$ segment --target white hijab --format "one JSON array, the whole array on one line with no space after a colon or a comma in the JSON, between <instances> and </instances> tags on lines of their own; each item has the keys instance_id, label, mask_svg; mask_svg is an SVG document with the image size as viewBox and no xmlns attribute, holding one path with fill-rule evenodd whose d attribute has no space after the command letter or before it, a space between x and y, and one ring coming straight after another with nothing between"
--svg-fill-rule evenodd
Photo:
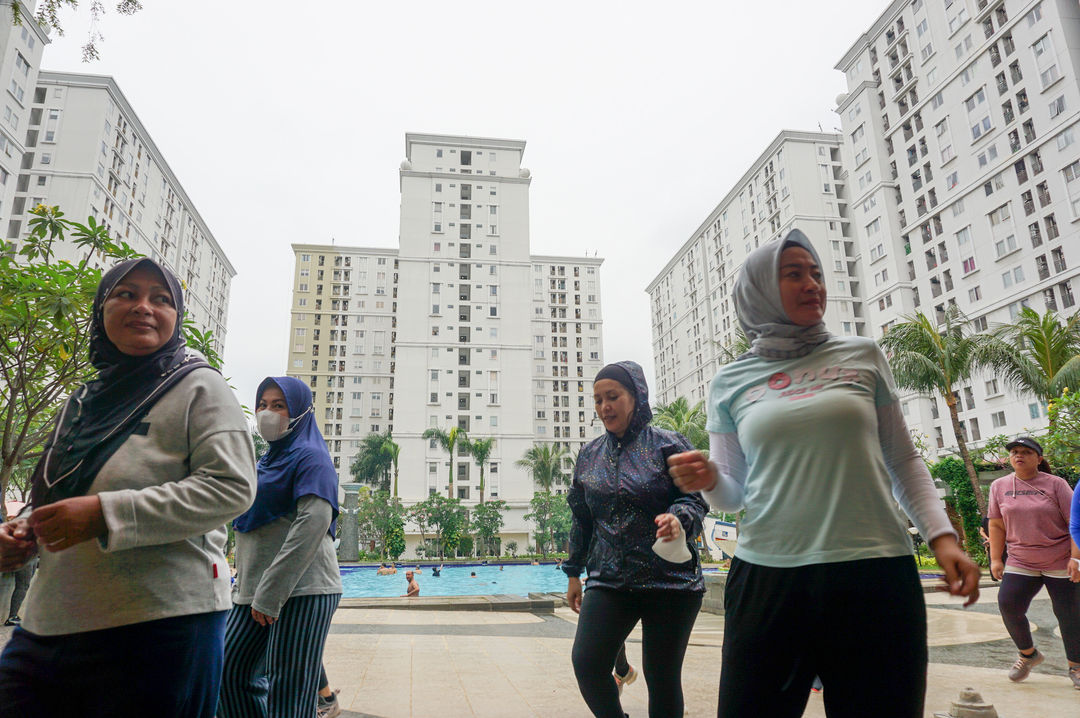
<instances>
[{"instance_id":1,"label":"white hijab","mask_svg":"<svg viewBox=\"0 0 1080 718\"><path fill-rule=\"evenodd\" d=\"M751 344L750 352L742 358L752 355L768 360L797 358L808 354L818 345L828 340L831 336L824 323L804 327L792 323L783 307L779 286L779 267L781 254L786 247L793 245L803 248L810 253L814 261L821 267L820 258L804 233L794 228L783 239L771 242L757 249L748 256L742 267L733 289L733 300L739 321Z\"/></svg>"}]
</instances>

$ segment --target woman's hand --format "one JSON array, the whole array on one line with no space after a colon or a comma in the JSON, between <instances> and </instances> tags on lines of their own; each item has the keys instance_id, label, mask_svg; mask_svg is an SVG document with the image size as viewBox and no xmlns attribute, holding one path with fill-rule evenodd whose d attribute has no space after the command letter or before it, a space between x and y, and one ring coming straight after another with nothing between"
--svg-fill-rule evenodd
<instances>
[{"instance_id":1,"label":"woman's hand","mask_svg":"<svg viewBox=\"0 0 1080 718\"><path fill-rule=\"evenodd\" d=\"M990 573L993 578L1000 581L1003 576L1005 563L1002 561L992 559L990 563Z\"/></svg>"},{"instance_id":2,"label":"woman's hand","mask_svg":"<svg viewBox=\"0 0 1080 718\"><path fill-rule=\"evenodd\" d=\"M569 577L566 598L570 608L576 613L580 613L583 595L581 579L574 577Z\"/></svg>"},{"instance_id":3,"label":"woman's hand","mask_svg":"<svg viewBox=\"0 0 1080 718\"><path fill-rule=\"evenodd\" d=\"M1080 558L1073 557L1069 559L1067 571L1070 581L1076 583L1080 583Z\"/></svg>"},{"instance_id":4,"label":"woman's hand","mask_svg":"<svg viewBox=\"0 0 1080 718\"><path fill-rule=\"evenodd\" d=\"M252 618L263 627L271 625L277 621L277 618L260 612L253 608L252 606L251 611Z\"/></svg>"},{"instance_id":5,"label":"woman's hand","mask_svg":"<svg viewBox=\"0 0 1080 718\"><path fill-rule=\"evenodd\" d=\"M38 548L33 531L25 518L19 518L0 524L0 572L8 572L16 570L26 563L34 554Z\"/></svg>"},{"instance_id":6,"label":"woman's hand","mask_svg":"<svg viewBox=\"0 0 1080 718\"><path fill-rule=\"evenodd\" d=\"M58 552L88 540L104 535L107 530L99 497L95 495L70 498L55 502L34 510L28 520L29 524L41 545L50 552Z\"/></svg>"},{"instance_id":7,"label":"woman's hand","mask_svg":"<svg viewBox=\"0 0 1080 718\"><path fill-rule=\"evenodd\" d=\"M655 517L654 521L658 527L656 534L656 538L666 541L671 541L675 540L681 536L683 532L681 523L676 516L670 513L665 513Z\"/></svg>"},{"instance_id":8,"label":"woman's hand","mask_svg":"<svg viewBox=\"0 0 1080 718\"><path fill-rule=\"evenodd\" d=\"M669 472L678 488L685 493L710 490L715 487L718 479L716 469L700 450L671 455L667 460Z\"/></svg>"},{"instance_id":9,"label":"woman's hand","mask_svg":"<svg viewBox=\"0 0 1080 718\"><path fill-rule=\"evenodd\" d=\"M966 607L975 603L979 597L979 587L980 571L978 567L961 549L955 536L951 534L945 534L938 537L930 544L938 563L946 573L944 579L946 586L938 588L953 595L964 596L967 600L962 604Z\"/></svg>"}]
</instances>

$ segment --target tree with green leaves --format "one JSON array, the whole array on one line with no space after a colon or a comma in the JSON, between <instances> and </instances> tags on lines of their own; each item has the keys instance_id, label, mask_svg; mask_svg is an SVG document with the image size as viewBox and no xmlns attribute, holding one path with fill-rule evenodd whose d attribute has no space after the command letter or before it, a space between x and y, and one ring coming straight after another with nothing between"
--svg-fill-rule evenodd
<instances>
[{"instance_id":1,"label":"tree with green leaves","mask_svg":"<svg viewBox=\"0 0 1080 718\"><path fill-rule=\"evenodd\" d=\"M512 541L507 542L504 547L506 552L512 556L510 557L516 557L516 552L518 548L518 545L516 541L510 540Z\"/></svg>"},{"instance_id":2,"label":"tree with green leaves","mask_svg":"<svg viewBox=\"0 0 1080 718\"><path fill-rule=\"evenodd\" d=\"M979 563L985 563L981 536L979 532L983 513L977 503L974 492L963 463L954 456L946 456L929 468L932 476L944 482L950 487L953 506L961 518L963 530L963 543L968 554Z\"/></svg>"},{"instance_id":3,"label":"tree with green leaves","mask_svg":"<svg viewBox=\"0 0 1080 718\"><path fill-rule=\"evenodd\" d=\"M1003 324L992 329L980 347L977 358L981 366L990 370L1017 394L1031 396L1046 404L1062 395L1064 388L1080 388L1080 313L1067 318L1051 310L1041 314L1025 306L1012 324Z\"/></svg>"},{"instance_id":4,"label":"tree with green leaves","mask_svg":"<svg viewBox=\"0 0 1080 718\"><path fill-rule=\"evenodd\" d=\"M495 542L504 523L504 513L507 505L505 501L497 499L480 504L472 510L471 515L472 522L471 529L476 537L480 555L491 552L494 547Z\"/></svg>"},{"instance_id":5,"label":"tree with green leaves","mask_svg":"<svg viewBox=\"0 0 1080 718\"><path fill-rule=\"evenodd\" d=\"M686 397L679 397L669 404L658 406L654 409L652 423L655 427L677 432L687 438L696 450L707 451L709 447L709 435L706 429L706 413L704 407L704 401L700 401L691 407Z\"/></svg>"},{"instance_id":6,"label":"tree with green leaves","mask_svg":"<svg viewBox=\"0 0 1080 718\"><path fill-rule=\"evenodd\" d=\"M455 448L468 445L468 438L466 432L459 427L453 426L447 431L437 428L430 428L424 431L422 438L430 440L434 439L443 450L447 452L450 458L449 468L448 491L447 498L453 499L454 454Z\"/></svg>"},{"instance_id":7,"label":"tree with green leaves","mask_svg":"<svg viewBox=\"0 0 1080 718\"><path fill-rule=\"evenodd\" d=\"M518 466L524 468L531 476L535 484L543 492L550 492L554 487L568 483L568 478L563 469L563 459L566 453L565 449L559 444L537 443L528 449L521 458L514 463Z\"/></svg>"},{"instance_id":8,"label":"tree with green leaves","mask_svg":"<svg viewBox=\"0 0 1080 718\"><path fill-rule=\"evenodd\" d=\"M387 443L390 439L388 433L370 433L361 440L356 454L350 465L350 472L356 482L368 485L380 490L389 492L391 487L390 481L391 469L395 463L390 452L386 450Z\"/></svg>"},{"instance_id":9,"label":"tree with green leaves","mask_svg":"<svg viewBox=\"0 0 1080 718\"><path fill-rule=\"evenodd\" d=\"M542 554L546 557L549 550L555 550L555 536L557 531L569 532L569 516L570 512L565 495L554 494L549 491L535 492L530 502L531 511L523 516L527 520L532 520L536 527L535 535L537 544Z\"/></svg>"},{"instance_id":10,"label":"tree with green leaves","mask_svg":"<svg viewBox=\"0 0 1080 718\"><path fill-rule=\"evenodd\" d=\"M468 512L458 499L448 498L438 494L433 494L424 501L414 505L409 512L410 518L417 523L421 520L435 531L435 540L439 547L440 559L447 553L453 554L460 542L462 535L469 523Z\"/></svg>"},{"instance_id":11,"label":"tree with green leaves","mask_svg":"<svg viewBox=\"0 0 1080 718\"><path fill-rule=\"evenodd\" d=\"M397 558L404 550L404 525L406 517L406 511L398 498L392 497L384 489L374 491L362 491L359 497L358 520L362 536L372 537L381 548L383 557ZM395 542L396 535L400 535L401 543L400 548ZM391 548L397 550L396 556L392 554Z\"/></svg>"},{"instance_id":12,"label":"tree with green leaves","mask_svg":"<svg viewBox=\"0 0 1080 718\"><path fill-rule=\"evenodd\" d=\"M84 225L65 218L60 208L39 206L31 210L30 232L19 252L0 254L0 496L6 496L12 475L17 468L33 463L51 430L53 415L67 396L94 373L88 355L93 300L103 272L98 266L138 256L126 243L109 237L107 230L92 217ZM80 257L75 261L60 260L55 254L60 242L74 248Z\"/></svg>"},{"instance_id":13,"label":"tree with green leaves","mask_svg":"<svg viewBox=\"0 0 1080 718\"><path fill-rule=\"evenodd\" d=\"M393 441L391 431L388 430L382 446L382 451L389 459L392 465L393 471L393 486L392 497L398 497L399 462L400 452L400 445Z\"/></svg>"},{"instance_id":14,"label":"tree with green leaves","mask_svg":"<svg viewBox=\"0 0 1080 718\"><path fill-rule=\"evenodd\" d=\"M983 340L969 330L969 320L955 307L949 305L943 315L940 327L922 313L904 317L905 321L893 326L879 341L889 360L898 387L927 395L939 395L945 401L959 453L967 472L980 512L985 513L987 504L965 438L958 413L958 390L961 383L968 380L979 367L977 357Z\"/></svg>"},{"instance_id":15,"label":"tree with green leaves","mask_svg":"<svg viewBox=\"0 0 1080 718\"><path fill-rule=\"evenodd\" d=\"M1050 401L1048 411L1052 429L1040 439L1049 462L1054 473L1064 478L1075 488L1080 471L1080 393L1065 386L1060 397Z\"/></svg>"},{"instance_id":16,"label":"tree with green leaves","mask_svg":"<svg viewBox=\"0 0 1080 718\"><path fill-rule=\"evenodd\" d=\"M476 464L479 466L479 501L481 505L484 504L485 483L485 467L489 457L494 447L495 438L488 437L467 440L468 450Z\"/></svg>"}]
</instances>

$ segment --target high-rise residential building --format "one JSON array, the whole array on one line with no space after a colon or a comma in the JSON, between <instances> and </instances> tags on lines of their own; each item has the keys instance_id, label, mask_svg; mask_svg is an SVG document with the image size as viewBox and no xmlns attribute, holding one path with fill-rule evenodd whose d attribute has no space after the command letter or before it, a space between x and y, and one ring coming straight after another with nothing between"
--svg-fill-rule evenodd
<instances>
[{"instance_id":1,"label":"high-rise residential building","mask_svg":"<svg viewBox=\"0 0 1080 718\"><path fill-rule=\"evenodd\" d=\"M8 224L8 241L18 241L29 232L29 210L38 205L59 206L68 218L84 222L91 216L139 252L163 262L184 281L187 315L199 328L212 330L220 351L225 341L230 282L236 272L187 193L112 77L42 70L26 90L25 101L30 110L25 124L24 145L16 183ZM57 254L73 259L76 251L73 245L64 245Z\"/></svg>"},{"instance_id":2,"label":"high-rise residential building","mask_svg":"<svg viewBox=\"0 0 1080 718\"><path fill-rule=\"evenodd\" d=\"M13 221L14 209L22 207L16 201L16 189L28 144L37 133L30 127L31 107L43 50L49 39L41 27L32 20L34 2L19 2L23 21L17 25L13 24L12 0L0 1L0 85L4 90L0 123L0 226L8 243L20 237L21 221Z\"/></svg>"},{"instance_id":3,"label":"high-rise residential building","mask_svg":"<svg viewBox=\"0 0 1080 718\"><path fill-rule=\"evenodd\" d=\"M946 0L942 2L895 0L845 54L835 68L846 74L848 92L837 99L851 176L849 213L866 279L867 316L875 338L915 311L939 320L949 305L959 308L979 331L1014 320L1022 307L1074 314L1080 267L1080 127L1080 85L1080 10L1072 0ZM957 387L958 408L966 438L977 445L992 435L1038 430L1046 425L1046 409L1037 398L1012 395L1000 377L981 375ZM941 450L956 446L944 401L905 396L902 403L909 422Z\"/></svg>"},{"instance_id":4,"label":"high-rise residential building","mask_svg":"<svg viewBox=\"0 0 1080 718\"><path fill-rule=\"evenodd\" d=\"M516 541L522 550L531 543L527 514L535 485L526 471L514 463L535 443L558 443L573 453L602 430L593 420L591 379L603 364L599 258L531 255L529 231L529 171L520 165L526 143L516 140L409 133L399 174L401 192L399 247L383 249L305 244L293 245L296 262L288 373L310 383L315 393L315 411L343 482L353 481L349 465L365 435L390 431L400 447L398 494L407 505L449 491L450 471L453 467L453 495L469 507L480 501L480 469L467 453L446 454L435 441L421 437L427 429L462 428L471 439L494 438L494 446L485 465L484 496L509 503L501 540ZM416 527L408 526L406 555L412 556L421 539Z\"/></svg>"},{"instance_id":5,"label":"high-rise residential building","mask_svg":"<svg viewBox=\"0 0 1080 718\"><path fill-rule=\"evenodd\" d=\"M857 249L849 226L848 209L851 182L844 172L841 136L830 133L782 131L771 143L646 288L650 298L653 350L656 375L655 402L663 405L685 396L692 404L707 398L709 383L720 366L730 360L731 349L737 345L740 331L731 297L733 283L748 254L762 244L778 239L796 227L809 237L821 257L828 295L827 327L837 335L863 335L867 333Z\"/></svg>"}]
</instances>

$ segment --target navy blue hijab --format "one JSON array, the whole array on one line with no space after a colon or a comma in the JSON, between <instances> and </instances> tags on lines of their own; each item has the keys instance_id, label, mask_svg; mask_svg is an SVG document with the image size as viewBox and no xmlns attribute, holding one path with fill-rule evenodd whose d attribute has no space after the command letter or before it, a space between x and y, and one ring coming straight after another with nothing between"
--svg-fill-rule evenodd
<instances>
[{"instance_id":1,"label":"navy blue hijab","mask_svg":"<svg viewBox=\"0 0 1080 718\"><path fill-rule=\"evenodd\" d=\"M258 486L254 502L249 510L234 520L233 529L242 533L250 532L294 511L298 500L305 495L314 495L327 501L332 506L333 516L329 529L330 537L336 536L336 519L339 514L338 499L338 476L312 411L312 391L305 383L295 377L268 377L257 387L256 406L267 388L277 386L284 395L291 420L298 418L287 435L269 444L269 449L257 462Z\"/></svg>"}]
</instances>

